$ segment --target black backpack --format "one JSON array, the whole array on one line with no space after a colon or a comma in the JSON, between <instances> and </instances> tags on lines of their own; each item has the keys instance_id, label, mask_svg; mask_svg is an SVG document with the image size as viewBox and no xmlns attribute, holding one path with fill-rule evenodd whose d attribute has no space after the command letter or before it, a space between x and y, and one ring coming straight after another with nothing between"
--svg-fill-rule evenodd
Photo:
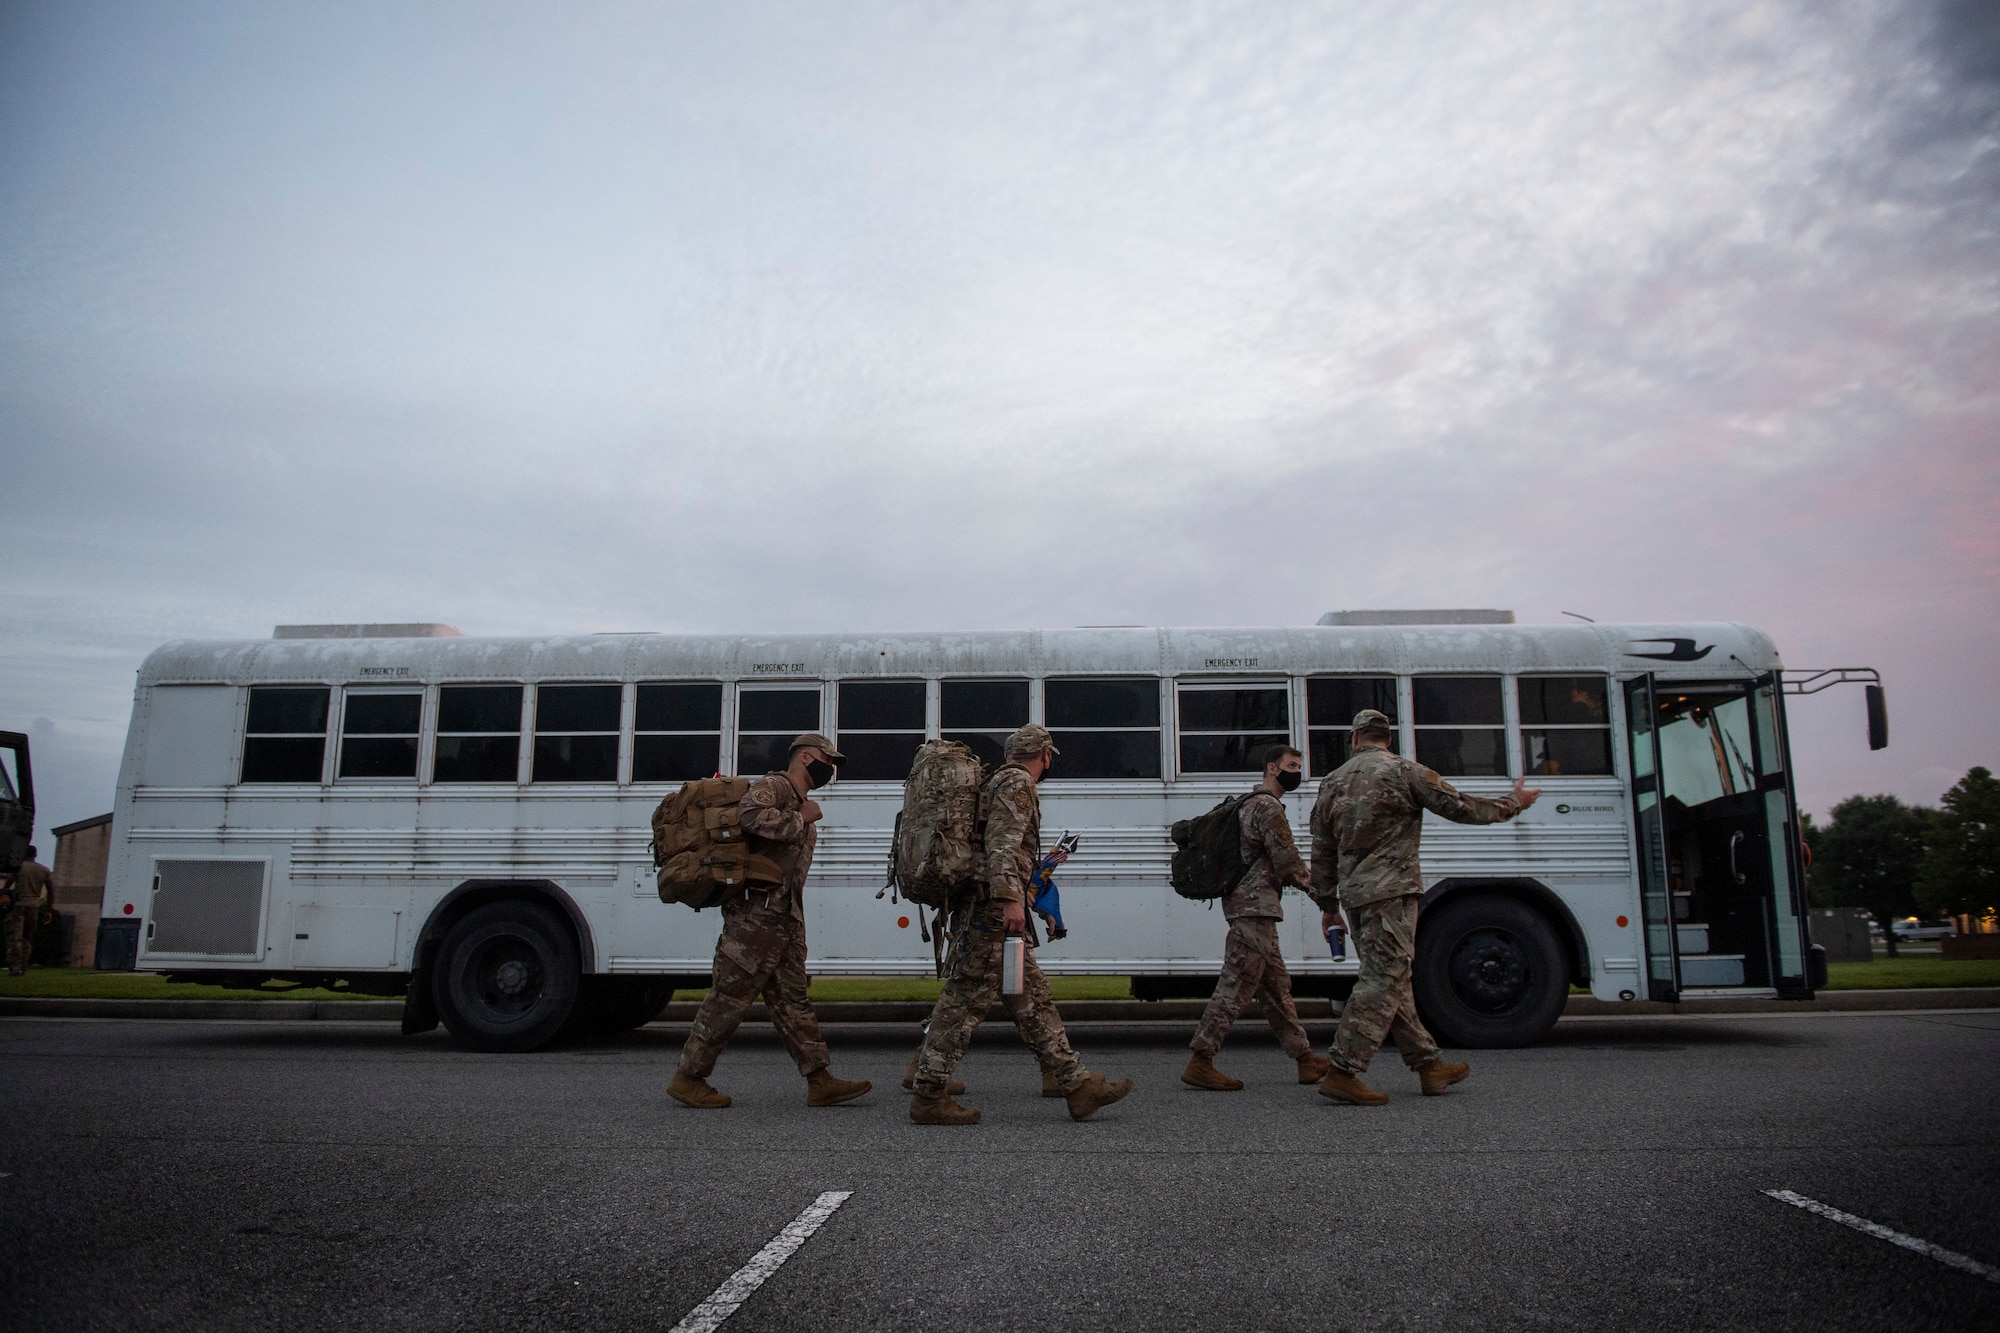
<instances>
[{"instance_id":1,"label":"black backpack","mask_svg":"<svg viewBox=\"0 0 2000 1333\"><path fill-rule=\"evenodd\" d=\"M1228 798L1201 816L1175 822L1169 831L1176 848L1171 858L1170 881L1176 893L1191 900L1204 901L1223 898L1237 886L1249 868L1241 854L1240 808L1247 795Z\"/></svg>"}]
</instances>

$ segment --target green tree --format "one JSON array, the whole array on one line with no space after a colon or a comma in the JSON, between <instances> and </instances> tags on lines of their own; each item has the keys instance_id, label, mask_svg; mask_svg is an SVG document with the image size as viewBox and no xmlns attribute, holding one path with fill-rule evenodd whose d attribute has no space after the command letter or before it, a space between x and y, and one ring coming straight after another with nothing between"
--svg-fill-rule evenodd
<instances>
[{"instance_id":1,"label":"green tree","mask_svg":"<svg viewBox=\"0 0 2000 1333\"><path fill-rule=\"evenodd\" d=\"M1934 916L1985 915L2000 905L2000 783L1986 767L1973 767L1943 798L1928 838L1916 882L1916 898Z\"/></svg>"},{"instance_id":2,"label":"green tree","mask_svg":"<svg viewBox=\"0 0 2000 1333\"><path fill-rule=\"evenodd\" d=\"M1908 806L1892 795L1856 796L1834 805L1826 826L1809 830L1807 837L1814 856L1810 876L1816 903L1865 908L1881 926L1890 957L1897 956L1894 922L1915 913L1918 906L1913 887L1924 852L1927 829L1935 813L1927 808Z\"/></svg>"}]
</instances>

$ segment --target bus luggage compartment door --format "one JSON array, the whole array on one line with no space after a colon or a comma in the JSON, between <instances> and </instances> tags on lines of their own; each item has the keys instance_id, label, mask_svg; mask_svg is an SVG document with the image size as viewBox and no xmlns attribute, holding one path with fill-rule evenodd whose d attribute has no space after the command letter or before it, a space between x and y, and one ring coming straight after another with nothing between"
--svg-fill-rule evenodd
<instances>
[{"instance_id":1,"label":"bus luggage compartment door","mask_svg":"<svg viewBox=\"0 0 2000 1333\"><path fill-rule=\"evenodd\" d=\"M295 968L345 967L384 970L396 965L400 919L403 914L399 909L377 906L333 906L301 903L293 907L289 965Z\"/></svg>"},{"instance_id":2,"label":"bus luggage compartment door","mask_svg":"<svg viewBox=\"0 0 2000 1333\"><path fill-rule=\"evenodd\" d=\"M153 884L142 953L147 958L161 955L244 958L261 958L269 862L263 859L161 859L155 860Z\"/></svg>"}]
</instances>

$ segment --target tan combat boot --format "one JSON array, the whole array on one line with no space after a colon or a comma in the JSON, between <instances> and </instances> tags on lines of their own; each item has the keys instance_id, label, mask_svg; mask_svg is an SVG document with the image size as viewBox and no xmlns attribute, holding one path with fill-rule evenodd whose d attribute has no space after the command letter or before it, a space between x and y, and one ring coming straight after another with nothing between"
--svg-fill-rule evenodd
<instances>
[{"instance_id":1,"label":"tan combat boot","mask_svg":"<svg viewBox=\"0 0 2000 1333\"><path fill-rule=\"evenodd\" d=\"M1361 1082L1359 1078L1333 1068L1322 1079L1319 1085L1319 1094L1335 1101L1364 1106L1377 1106L1387 1104L1390 1099L1388 1095L1374 1090Z\"/></svg>"},{"instance_id":2,"label":"tan combat boot","mask_svg":"<svg viewBox=\"0 0 2000 1333\"><path fill-rule=\"evenodd\" d=\"M1214 1067L1211 1057L1195 1053L1180 1077L1182 1082L1199 1089L1217 1091L1231 1091L1242 1090L1245 1085L1242 1081L1222 1073Z\"/></svg>"},{"instance_id":3,"label":"tan combat boot","mask_svg":"<svg viewBox=\"0 0 2000 1333\"><path fill-rule=\"evenodd\" d=\"M1469 1064L1448 1062L1437 1057L1416 1068L1419 1076L1422 1094L1426 1096L1442 1096L1450 1086L1464 1080L1469 1074Z\"/></svg>"},{"instance_id":4,"label":"tan combat boot","mask_svg":"<svg viewBox=\"0 0 2000 1333\"><path fill-rule=\"evenodd\" d=\"M1120 1100L1133 1090L1133 1081L1128 1078L1112 1085L1101 1074L1089 1073L1081 1084L1065 1095L1070 1117L1077 1122L1087 1120L1099 1110Z\"/></svg>"},{"instance_id":5,"label":"tan combat boot","mask_svg":"<svg viewBox=\"0 0 2000 1333\"><path fill-rule=\"evenodd\" d=\"M1302 1086L1320 1082L1332 1069L1331 1061L1311 1050L1297 1058L1298 1081Z\"/></svg>"},{"instance_id":6,"label":"tan combat boot","mask_svg":"<svg viewBox=\"0 0 2000 1333\"><path fill-rule=\"evenodd\" d=\"M1041 1096L1045 1098L1059 1098L1065 1096L1055 1075L1045 1071L1042 1074Z\"/></svg>"},{"instance_id":7,"label":"tan combat boot","mask_svg":"<svg viewBox=\"0 0 2000 1333\"><path fill-rule=\"evenodd\" d=\"M906 1091L914 1091L916 1075L919 1057L913 1056L906 1069L902 1084ZM947 1091L948 1095L955 1096L966 1092L966 1086L954 1077L948 1080Z\"/></svg>"},{"instance_id":8,"label":"tan combat boot","mask_svg":"<svg viewBox=\"0 0 2000 1333\"><path fill-rule=\"evenodd\" d=\"M710 1086L705 1079L692 1077L677 1069L667 1089L670 1096L684 1105L697 1109L721 1109L731 1105L731 1098Z\"/></svg>"},{"instance_id":9,"label":"tan combat boot","mask_svg":"<svg viewBox=\"0 0 2000 1333\"><path fill-rule=\"evenodd\" d=\"M909 1116L915 1124L962 1126L979 1124L981 1111L960 1105L948 1093L933 1098L919 1094L913 1097Z\"/></svg>"},{"instance_id":10,"label":"tan combat boot","mask_svg":"<svg viewBox=\"0 0 2000 1333\"><path fill-rule=\"evenodd\" d=\"M821 1068L808 1076L807 1103L808 1107L829 1107L859 1098L872 1089L872 1083L864 1080L850 1081L833 1076L829 1069Z\"/></svg>"}]
</instances>

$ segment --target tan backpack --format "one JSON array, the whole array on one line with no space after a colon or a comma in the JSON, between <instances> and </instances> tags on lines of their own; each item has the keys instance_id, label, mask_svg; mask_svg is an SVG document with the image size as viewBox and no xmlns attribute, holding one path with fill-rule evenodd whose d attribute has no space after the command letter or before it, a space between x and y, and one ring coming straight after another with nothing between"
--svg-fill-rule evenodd
<instances>
[{"instance_id":1,"label":"tan backpack","mask_svg":"<svg viewBox=\"0 0 2000 1333\"><path fill-rule=\"evenodd\" d=\"M721 902L751 883L782 884L784 871L774 860L749 853L739 821L739 804L751 784L747 777L717 777L690 781L662 800L653 813L651 850L657 871L658 892L663 902L686 904L698 911Z\"/></svg>"},{"instance_id":2,"label":"tan backpack","mask_svg":"<svg viewBox=\"0 0 2000 1333\"><path fill-rule=\"evenodd\" d=\"M891 882L904 898L923 906L944 908L954 896L978 885L983 847L979 827L980 794L986 774L979 758L965 744L943 739L928 741L919 748L904 787L903 807L896 820L891 859Z\"/></svg>"}]
</instances>

